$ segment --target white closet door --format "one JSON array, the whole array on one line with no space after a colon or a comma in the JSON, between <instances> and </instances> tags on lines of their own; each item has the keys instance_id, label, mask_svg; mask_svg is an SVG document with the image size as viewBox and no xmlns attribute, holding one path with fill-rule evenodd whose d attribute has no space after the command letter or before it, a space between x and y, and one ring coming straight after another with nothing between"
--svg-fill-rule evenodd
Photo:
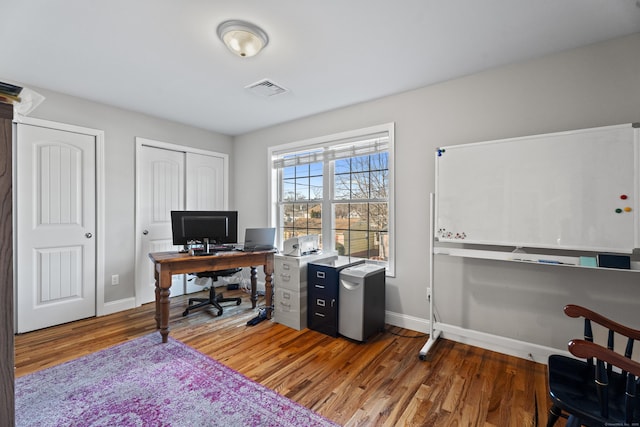
<instances>
[{"instance_id":1,"label":"white closet door","mask_svg":"<svg viewBox=\"0 0 640 427\"><path fill-rule=\"evenodd\" d=\"M17 328L20 333L94 316L96 311L96 137L91 135L25 124L17 124L17 179L16 183L17 209Z\"/></svg>"},{"instance_id":2,"label":"white closet door","mask_svg":"<svg viewBox=\"0 0 640 427\"><path fill-rule=\"evenodd\" d=\"M224 180L225 178L224 161L222 157L191 153L186 153L187 175L186 202L187 210L225 210Z\"/></svg>"},{"instance_id":3,"label":"white closet door","mask_svg":"<svg viewBox=\"0 0 640 427\"><path fill-rule=\"evenodd\" d=\"M137 305L155 301L155 282L152 261L148 258L148 253L173 250L171 224L170 211L184 209L185 169L184 153L143 145L138 152L138 162L137 211L139 228L137 237L140 241L136 264L136 301ZM184 294L184 275L177 275L173 277L171 296Z\"/></svg>"},{"instance_id":4,"label":"white closet door","mask_svg":"<svg viewBox=\"0 0 640 427\"><path fill-rule=\"evenodd\" d=\"M225 210L224 178L225 176L224 165L224 159L218 156L214 156L192 153L186 153L187 177L186 197L187 201L186 205L188 210ZM185 293L201 292L202 288L193 284L193 277L187 276Z\"/></svg>"},{"instance_id":5,"label":"white closet door","mask_svg":"<svg viewBox=\"0 0 640 427\"><path fill-rule=\"evenodd\" d=\"M227 160L225 155L205 154L181 151L185 148L156 141L139 138L137 169L137 238L136 283L136 304L141 305L155 300L155 283L152 264L147 255L152 252L178 250L172 244L172 234L170 218L170 210L224 210L226 205L226 173ZM185 275L174 275L170 295L175 296L203 290L194 284Z\"/></svg>"}]
</instances>

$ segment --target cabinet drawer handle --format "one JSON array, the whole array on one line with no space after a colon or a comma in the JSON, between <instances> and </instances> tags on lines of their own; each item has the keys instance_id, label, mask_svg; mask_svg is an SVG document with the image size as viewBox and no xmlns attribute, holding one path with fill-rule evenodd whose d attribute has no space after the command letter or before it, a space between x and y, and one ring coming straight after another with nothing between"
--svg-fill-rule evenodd
<instances>
[{"instance_id":1,"label":"cabinet drawer handle","mask_svg":"<svg viewBox=\"0 0 640 427\"><path fill-rule=\"evenodd\" d=\"M324 279L325 277L325 272L320 271L318 272L317 273L317 278L319 278Z\"/></svg>"},{"instance_id":2,"label":"cabinet drawer handle","mask_svg":"<svg viewBox=\"0 0 640 427\"><path fill-rule=\"evenodd\" d=\"M326 305L325 300L321 299L317 299L316 301L316 305L318 306L325 307Z\"/></svg>"},{"instance_id":3,"label":"cabinet drawer handle","mask_svg":"<svg viewBox=\"0 0 640 427\"><path fill-rule=\"evenodd\" d=\"M314 314L319 317L325 317L325 316L324 314L315 312Z\"/></svg>"},{"instance_id":4,"label":"cabinet drawer handle","mask_svg":"<svg viewBox=\"0 0 640 427\"><path fill-rule=\"evenodd\" d=\"M325 289L325 286L323 285L315 284L314 286L319 289Z\"/></svg>"}]
</instances>

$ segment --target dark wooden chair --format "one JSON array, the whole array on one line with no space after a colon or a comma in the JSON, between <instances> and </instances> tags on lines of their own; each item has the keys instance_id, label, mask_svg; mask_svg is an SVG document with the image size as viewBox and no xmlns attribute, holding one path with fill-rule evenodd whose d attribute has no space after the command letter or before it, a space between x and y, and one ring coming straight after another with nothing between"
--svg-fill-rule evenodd
<instances>
[{"instance_id":1,"label":"dark wooden chair","mask_svg":"<svg viewBox=\"0 0 640 427\"><path fill-rule=\"evenodd\" d=\"M217 293L213 282L217 281L219 277L226 277L231 276L242 270L241 268L233 268L231 269L196 273L196 277L208 277L212 279L212 283L209 289L209 298L189 298L187 307L182 315L187 316L190 311L206 306L213 305L218 311L217 315L220 316L223 312L223 308L219 303L228 302L235 302L237 306L241 304L241 297L227 298L223 297L223 293Z\"/></svg>"},{"instance_id":2,"label":"dark wooden chair","mask_svg":"<svg viewBox=\"0 0 640 427\"><path fill-rule=\"evenodd\" d=\"M552 402L547 427L553 426L560 416L567 419L566 427L589 426L640 426L640 364L632 359L634 341L640 340L640 331L624 326L588 309L575 305L566 305L563 311L571 318L584 318L584 339L575 339L570 341L568 347L570 352L581 360L561 355L549 356L548 371L549 391ZM606 346L594 343L592 322L608 329ZM614 350L614 339L616 335L627 341L623 355Z\"/></svg>"}]
</instances>

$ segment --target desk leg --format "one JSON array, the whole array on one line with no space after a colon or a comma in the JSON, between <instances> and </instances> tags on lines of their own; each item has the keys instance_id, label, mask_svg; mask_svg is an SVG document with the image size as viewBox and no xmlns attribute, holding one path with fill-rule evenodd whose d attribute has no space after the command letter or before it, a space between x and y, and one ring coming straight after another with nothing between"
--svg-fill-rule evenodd
<instances>
[{"instance_id":1,"label":"desk leg","mask_svg":"<svg viewBox=\"0 0 640 427\"><path fill-rule=\"evenodd\" d=\"M272 282L273 268L273 263L268 263L264 265L265 281L265 300L266 310L267 319L271 319L273 307L273 286Z\"/></svg>"},{"instance_id":2,"label":"desk leg","mask_svg":"<svg viewBox=\"0 0 640 427\"><path fill-rule=\"evenodd\" d=\"M155 313L156 329L160 329L160 291L158 266L154 266L155 289Z\"/></svg>"},{"instance_id":3,"label":"desk leg","mask_svg":"<svg viewBox=\"0 0 640 427\"><path fill-rule=\"evenodd\" d=\"M258 296L257 298L257 272L256 267L252 266L251 265L250 270L251 295L250 299L252 303L252 308L256 308Z\"/></svg>"},{"instance_id":4,"label":"desk leg","mask_svg":"<svg viewBox=\"0 0 640 427\"><path fill-rule=\"evenodd\" d=\"M163 343L167 343L169 332L169 314L170 302L169 298L170 294L170 287L172 283L170 273L160 271L160 273L156 273L156 317L157 327L159 328Z\"/></svg>"}]
</instances>

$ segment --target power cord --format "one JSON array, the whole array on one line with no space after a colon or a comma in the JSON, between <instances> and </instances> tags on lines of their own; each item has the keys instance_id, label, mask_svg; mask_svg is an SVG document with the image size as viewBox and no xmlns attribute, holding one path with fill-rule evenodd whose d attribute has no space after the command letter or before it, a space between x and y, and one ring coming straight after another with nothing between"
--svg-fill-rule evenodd
<instances>
[{"instance_id":1,"label":"power cord","mask_svg":"<svg viewBox=\"0 0 640 427\"><path fill-rule=\"evenodd\" d=\"M392 331L388 329L385 329L385 332L387 332L391 334L399 337L408 338L418 338L423 339L429 336L427 335L429 334L422 334L414 336L412 335L406 335L397 333Z\"/></svg>"}]
</instances>

